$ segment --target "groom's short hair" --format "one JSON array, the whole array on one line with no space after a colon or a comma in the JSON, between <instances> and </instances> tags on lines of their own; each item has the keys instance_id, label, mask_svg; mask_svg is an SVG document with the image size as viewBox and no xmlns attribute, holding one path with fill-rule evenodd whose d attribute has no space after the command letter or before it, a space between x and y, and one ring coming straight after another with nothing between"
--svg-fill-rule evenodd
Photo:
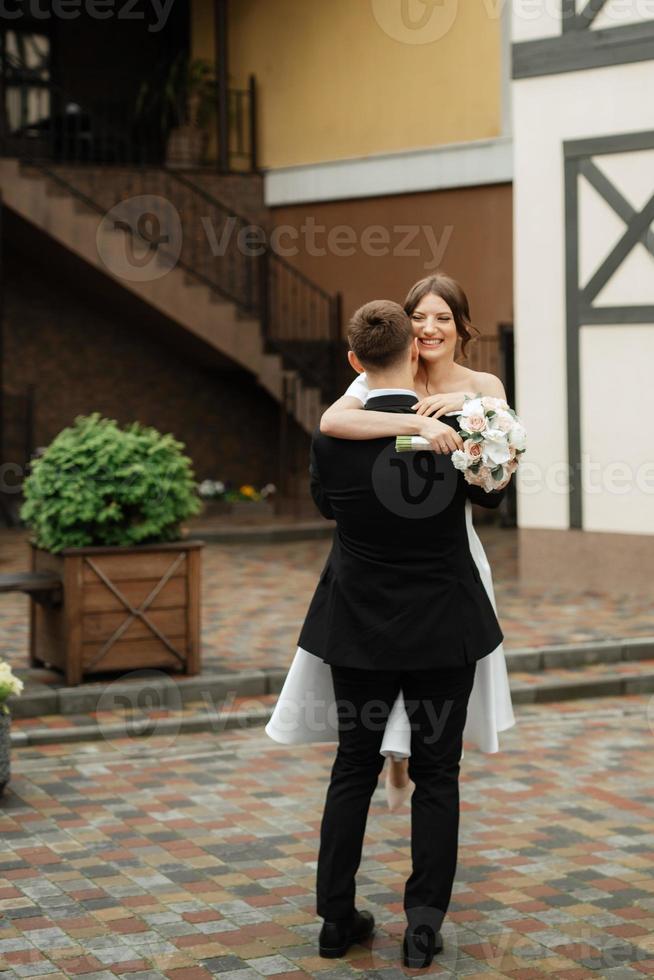
<instances>
[{"instance_id":1,"label":"groom's short hair","mask_svg":"<svg viewBox=\"0 0 654 980\"><path fill-rule=\"evenodd\" d=\"M365 304L354 313L348 327L348 339L349 345L363 367L380 368L390 367L401 361L414 337L411 322L403 307L397 303L387 300L375 300Z\"/></svg>"}]
</instances>

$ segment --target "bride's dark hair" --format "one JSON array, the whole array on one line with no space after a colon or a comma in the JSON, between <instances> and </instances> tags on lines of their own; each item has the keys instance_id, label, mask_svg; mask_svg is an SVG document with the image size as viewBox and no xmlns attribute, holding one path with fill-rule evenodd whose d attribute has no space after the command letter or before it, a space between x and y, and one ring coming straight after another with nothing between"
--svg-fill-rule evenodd
<instances>
[{"instance_id":1,"label":"bride's dark hair","mask_svg":"<svg viewBox=\"0 0 654 980\"><path fill-rule=\"evenodd\" d=\"M404 310L410 318L421 301L428 295L432 294L440 297L447 303L452 312L461 346L462 357L467 358L466 349L468 345L480 332L471 322L468 299L463 289L456 280L444 273L438 272L433 275L419 280L410 290L404 302Z\"/></svg>"}]
</instances>

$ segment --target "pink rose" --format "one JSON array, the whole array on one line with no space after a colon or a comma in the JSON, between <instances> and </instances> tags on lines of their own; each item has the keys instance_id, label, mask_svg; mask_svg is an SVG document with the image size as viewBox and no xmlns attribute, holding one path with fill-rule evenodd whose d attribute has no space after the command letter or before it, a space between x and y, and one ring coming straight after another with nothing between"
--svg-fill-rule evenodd
<instances>
[{"instance_id":1,"label":"pink rose","mask_svg":"<svg viewBox=\"0 0 654 980\"><path fill-rule=\"evenodd\" d=\"M467 439L464 443L464 450L471 459L475 462L482 457L482 444Z\"/></svg>"},{"instance_id":2,"label":"pink rose","mask_svg":"<svg viewBox=\"0 0 654 980\"><path fill-rule=\"evenodd\" d=\"M482 415L470 415L462 418L462 424L466 431L473 432L480 432L487 428L486 417Z\"/></svg>"}]
</instances>

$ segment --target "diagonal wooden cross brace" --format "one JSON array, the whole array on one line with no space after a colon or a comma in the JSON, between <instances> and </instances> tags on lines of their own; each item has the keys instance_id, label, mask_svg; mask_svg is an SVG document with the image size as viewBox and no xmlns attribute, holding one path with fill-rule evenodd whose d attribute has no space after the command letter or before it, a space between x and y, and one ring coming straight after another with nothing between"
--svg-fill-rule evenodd
<instances>
[{"instance_id":1,"label":"diagonal wooden cross brace","mask_svg":"<svg viewBox=\"0 0 654 980\"><path fill-rule=\"evenodd\" d=\"M598 294L636 245L641 241L650 252L649 227L654 219L654 193L640 212L631 211L630 217L626 219L626 210L620 205L619 211L617 194L609 195L601 192L607 188L598 178L598 170L586 165L581 170L610 206L625 220L627 227L622 236L593 274L581 292L581 297L584 303L590 305Z\"/></svg>"},{"instance_id":2,"label":"diagonal wooden cross brace","mask_svg":"<svg viewBox=\"0 0 654 980\"><path fill-rule=\"evenodd\" d=\"M561 0L561 7L562 29L563 33L569 33L573 31L589 30L596 19L606 5L609 0L588 0L581 10L577 11L577 5L576 0Z\"/></svg>"},{"instance_id":3,"label":"diagonal wooden cross brace","mask_svg":"<svg viewBox=\"0 0 654 980\"><path fill-rule=\"evenodd\" d=\"M638 213L621 193L595 164L591 159L581 159L579 165L579 170L589 183L627 226L636 217ZM648 227L641 236L640 241L650 254L654 258L654 232Z\"/></svg>"},{"instance_id":4,"label":"diagonal wooden cross brace","mask_svg":"<svg viewBox=\"0 0 654 980\"><path fill-rule=\"evenodd\" d=\"M138 607L133 606L120 590L94 562L91 558L85 556L84 560L106 586L126 608L129 614L125 620L104 643L98 653L88 665L87 669L94 667L125 632L131 624L137 619L141 620L174 655L182 664L186 661L184 654L176 649L170 641L161 632L146 614L148 608L187 556L182 552L176 558L154 588Z\"/></svg>"}]
</instances>

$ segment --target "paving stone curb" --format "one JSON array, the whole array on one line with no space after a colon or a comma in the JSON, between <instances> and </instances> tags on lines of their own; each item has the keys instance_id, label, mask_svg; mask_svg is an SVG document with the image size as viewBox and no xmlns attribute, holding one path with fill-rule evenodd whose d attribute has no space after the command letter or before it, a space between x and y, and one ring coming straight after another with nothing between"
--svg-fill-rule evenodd
<instances>
[{"instance_id":1,"label":"paving stone curb","mask_svg":"<svg viewBox=\"0 0 654 980\"><path fill-rule=\"evenodd\" d=\"M224 716L209 712L204 712L179 718L162 718L152 721L146 718L138 721L129 721L114 723L92 723L85 725L72 725L68 728L35 728L28 731L11 731L10 736L11 745L18 746L45 744L60 744L66 742L91 741L103 739L108 740L127 737L134 738L184 733L205 732L219 733L226 730L266 725L272 713L272 708L265 707L230 712Z\"/></svg>"},{"instance_id":2,"label":"paving stone curb","mask_svg":"<svg viewBox=\"0 0 654 980\"><path fill-rule=\"evenodd\" d=\"M287 673L287 668L267 668L259 670L227 671L209 671L195 677L176 677L154 670L148 686L160 692L160 706L174 708L192 701L205 699L209 708L228 697L258 696L280 692ZM540 672L553 667L573 668L602 663L621 663L631 661L654 659L654 637L646 637L612 641L553 646L531 649L506 651L508 671ZM138 681L121 678L100 683L94 682L74 687L53 688L46 684L30 682L20 696L9 700L12 715L17 718L28 718L56 714L66 715L90 713L102 708L109 689L113 698L122 696L134 699ZM625 693L624 685L636 686L649 676L628 677L617 673L584 681L596 688L619 682L621 686L615 693ZM533 687L539 690L577 688L577 681L544 682ZM529 700L521 690L516 690L514 699Z\"/></svg>"},{"instance_id":3,"label":"paving stone curb","mask_svg":"<svg viewBox=\"0 0 654 980\"><path fill-rule=\"evenodd\" d=\"M511 687L511 697L513 704L540 703L595 697L620 696L654 692L654 671L649 671L638 675L626 676L620 673L584 678L544 682L517 688Z\"/></svg>"},{"instance_id":4,"label":"paving stone curb","mask_svg":"<svg viewBox=\"0 0 654 980\"><path fill-rule=\"evenodd\" d=\"M217 734L225 730L266 725L273 711L273 705L262 705L230 710L228 700L208 711L187 712L176 717L150 718L146 715L117 722L93 721L87 724L71 723L69 727L36 727L26 731L11 731L11 744L19 746L120 738L133 738L199 732L210 732ZM600 676L541 682L532 685L510 686L513 705L558 702L568 700L630 695L654 692L654 671L648 671L637 676L627 676L618 673Z\"/></svg>"},{"instance_id":5,"label":"paving stone curb","mask_svg":"<svg viewBox=\"0 0 654 980\"><path fill-rule=\"evenodd\" d=\"M654 659L654 636L653 637L629 638L606 641L592 641L583 643L542 646L534 649L521 649L505 652L507 669L518 671L539 671L553 667L564 668L603 663L613 663L649 659Z\"/></svg>"},{"instance_id":6,"label":"paving stone curb","mask_svg":"<svg viewBox=\"0 0 654 980\"><path fill-rule=\"evenodd\" d=\"M273 669L207 673L192 677L175 677L160 671L134 671L141 679L144 673L148 674L148 690L156 692L159 707L177 708L191 701L205 700L208 708L215 708L217 704L236 697L265 695L280 692L286 673L286 669ZM95 682L75 687L50 688L45 684L34 685L34 689L26 688L20 696L8 699L12 715L16 718L29 718L55 714L64 715L84 714L98 710L110 710L112 703L125 698L138 709L139 705L137 695L143 685L137 677L131 680L121 678L100 683Z\"/></svg>"},{"instance_id":7,"label":"paving stone curb","mask_svg":"<svg viewBox=\"0 0 654 980\"><path fill-rule=\"evenodd\" d=\"M35 728L25 732L11 732L11 745L20 746L130 737L130 738L199 732L212 732L216 734L225 730L265 725L271 716L273 707L253 707L244 710L230 711L205 711L174 717L151 720L147 718L116 723L96 722L85 725L73 724L68 728L54 727ZM654 672L648 672L641 675L628 677L618 674L592 678L545 682L523 687L510 687L513 705L555 702L583 698L615 696L654 692Z\"/></svg>"}]
</instances>

